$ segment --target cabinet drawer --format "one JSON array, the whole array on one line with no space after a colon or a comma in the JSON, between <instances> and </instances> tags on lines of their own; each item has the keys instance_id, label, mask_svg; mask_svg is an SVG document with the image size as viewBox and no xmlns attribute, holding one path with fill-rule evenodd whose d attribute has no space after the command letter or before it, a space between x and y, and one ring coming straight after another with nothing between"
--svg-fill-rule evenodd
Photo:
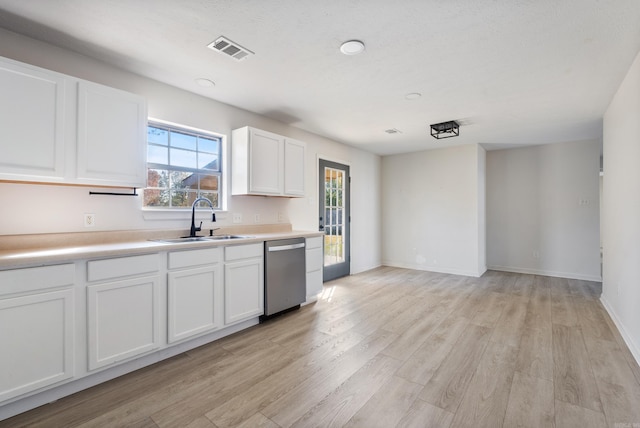
<instances>
[{"instance_id":1,"label":"cabinet drawer","mask_svg":"<svg viewBox=\"0 0 640 428\"><path fill-rule=\"evenodd\" d=\"M97 281L122 277L152 273L159 270L159 254L151 254L149 255L132 256L126 257L93 261L88 261L88 281Z\"/></svg>"},{"instance_id":2,"label":"cabinet drawer","mask_svg":"<svg viewBox=\"0 0 640 428\"><path fill-rule=\"evenodd\" d=\"M321 270L323 266L323 262L322 249L320 248L312 248L306 250L306 272L310 272L314 271Z\"/></svg>"},{"instance_id":3,"label":"cabinet drawer","mask_svg":"<svg viewBox=\"0 0 640 428\"><path fill-rule=\"evenodd\" d=\"M206 265L216 263L222 261L222 248L216 247L218 248L212 248L193 250L180 251L170 252L168 256L168 261L169 269L175 269L196 266Z\"/></svg>"},{"instance_id":4,"label":"cabinet drawer","mask_svg":"<svg viewBox=\"0 0 640 428\"><path fill-rule=\"evenodd\" d=\"M306 238L306 247L307 249L316 248L322 248L323 236L319 236L317 237Z\"/></svg>"},{"instance_id":5,"label":"cabinet drawer","mask_svg":"<svg viewBox=\"0 0 640 428\"><path fill-rule=\"evenodd\" d=\"M0 271L0 296L4 295L34 291L57 287L70 286L74 284L75 274L75 264L60 265Z\"/></svg>"},{"instance_id":6,"label":"cabinet drawer","mask_svg":"<svg viewBox=\"0 0 640 428\"><path fill-rule=\"evenodd\" d=\"M225 261L230 261L243 259L257 257L261 257L263 254L264 245L262 242L258 244L252 244L235 246L225 247Z\"/></svg>"},{"instance_id":7,"label":"cabinet drawer","mask_svg":"<svg viewBox=\"0 0 640 428\"><path fill-rule=\"evenodd\" d=\"M307 298L314 296L322 292L323 286L323 274L322 270L319 270L311 272L307 272L306 277L306 288Z\"/></svg>"}]
</instances>

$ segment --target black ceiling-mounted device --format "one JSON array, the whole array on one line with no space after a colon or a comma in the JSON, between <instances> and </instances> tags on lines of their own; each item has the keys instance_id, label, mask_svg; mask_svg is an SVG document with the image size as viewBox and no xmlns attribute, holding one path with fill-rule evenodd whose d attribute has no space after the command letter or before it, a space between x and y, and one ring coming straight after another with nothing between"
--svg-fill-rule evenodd
<instances>
[{"instance_id":1,"label":"black ceiling-mounted device","mask_svg":"<svg viewBox=\"0 0 640 428\"><path fill-rule=\"evenodd\" d=\"M459 124L455 121L449 121L430 125L431 131L431 136L437 139L449 138L452 137L459 136Z\"/></svg>"}]
</instances>

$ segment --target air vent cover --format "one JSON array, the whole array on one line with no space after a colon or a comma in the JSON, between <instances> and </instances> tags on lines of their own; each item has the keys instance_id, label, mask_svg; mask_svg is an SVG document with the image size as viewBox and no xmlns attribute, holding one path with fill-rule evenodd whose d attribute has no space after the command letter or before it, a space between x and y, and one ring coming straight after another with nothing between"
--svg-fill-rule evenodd
<instances>
[{"instance_id":1,"label":"air vent cover","mask_svg":"<svg viewBox=\"0 0 640 428\"><path fill-rule=\"evenodd\" d=\"M254 54L253 52L228 39L228 38L222 36L206 46L213 50L231 57L238 61L241 61L245 59L249 56Z\"/></svg>"}]
</instances>

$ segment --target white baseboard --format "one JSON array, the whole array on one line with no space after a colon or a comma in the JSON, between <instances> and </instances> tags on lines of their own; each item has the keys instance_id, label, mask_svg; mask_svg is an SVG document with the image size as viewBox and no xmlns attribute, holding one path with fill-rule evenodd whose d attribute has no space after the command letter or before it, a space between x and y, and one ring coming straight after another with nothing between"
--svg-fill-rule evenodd
<instances>
[{"instance_id":1,"label":"white baseboard","mask_svg":"<svg viewBox=\"0 0 640 428\"><path fill-rule=\"evenodd\" d=\"M368 271L379 267L383 266L383 264L376 264L378 265L364 266L359 267L355 266L351 266L351 270L352 269L350 274L353 275Z\"/></svg>"},{"instance_id":2,"label":"white baseboard","mask_svg":"<svg viewBox=\"0 0 640 428\"><path fill-rule=\"evenodd\" d=\"M609 315L621 334L622 337L632 354L639 366L640 364L640 348L635 342L632 337L628 334L623 324L613 308L605 298L601 295L600 300L604 307L607 311Z\"/></svg>"},{"instance_id":3,"label":"white baseboard","mask_svg":"<svg viewBox=\"0 0 640 428\"><path fill-rule=\"evenodd\" d=\"M487 269L475 271L453 268L438 266L432 266L418 265L392 261L386 260L381 264L384 266L395 267L409 269L442 273L465 276L476 277L480 277Z\"/></svg>"},{"instance_id":4,"label":"white baseboard","mask_svg":"<svg viewBox=\"0 0 640 428\"><path fill-rule=\"evenodd\" d=\"M598 276L587 275L575 273L551 271L545 270L526 268L513 267L501 266L490 265L487 269L492 270L516 273L529 274L563 278L583 280L601 282L602 278Z\"/></svg>"}]
</instances>

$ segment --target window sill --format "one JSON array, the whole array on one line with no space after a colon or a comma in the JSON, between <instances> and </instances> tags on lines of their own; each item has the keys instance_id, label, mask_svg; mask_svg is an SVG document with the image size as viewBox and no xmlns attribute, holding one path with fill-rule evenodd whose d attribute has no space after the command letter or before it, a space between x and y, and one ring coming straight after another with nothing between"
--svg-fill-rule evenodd
<instances>
[{"instance_id":1,"label":"window sill","mask_svg":"<svg viewBox=\"0 0 640 428\"><path fill-rule=\"evenodd\" d=\"M191 208L175 208L171 209L157 208L159 209L151 208L142 208L142 213L144 220L154 221L161 220L181 220L190 219L192 210ZM207 220L211 219L211 209L198 208L195 215L196 219ZM217 220L222 220L226 219L228 211L214 210Z\"/></svg>"}]
</instances>

